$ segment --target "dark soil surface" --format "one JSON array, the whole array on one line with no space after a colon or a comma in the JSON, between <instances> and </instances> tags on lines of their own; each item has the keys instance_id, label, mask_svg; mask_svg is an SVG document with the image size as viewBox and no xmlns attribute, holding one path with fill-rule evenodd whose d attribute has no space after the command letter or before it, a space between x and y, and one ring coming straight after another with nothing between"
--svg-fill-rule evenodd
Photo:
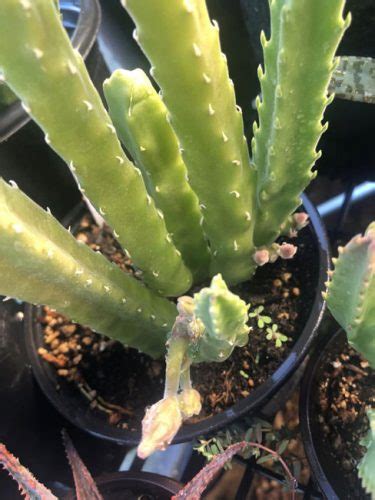
<instances>
[{"instance_id":1,"label":"dark soil surface","mask_svg":"<svg viewBox=\"0 0 375 500\"><path fill-rule=\"evenodd\" d=\"M232 289L251 305L251 312L260 305L265 306L262 315L268 316L278 326L278 330L289 339L277 348L274 341L266 339L268 325L259 328L256 317L252 319L248 345L243 348L237 348L229 359L221 363L200 364L193 367L192 372L193 385L201 393L203 406L199 419L206 418L227 408L267 380L286 358L306 323L315 293L317 277L317 264L316 251L310 230L305 229L293 243L298 244L298 252L293 260L285 261L279 260L274 264L259 268L252 280ZM43 325L45 346L38 350L41 356L56 367L59 376L77 385L90 401L91 406L107 413L111 424L138 431L145 407L162 398L164 378L164 362L149 357L123 345L93 332L45 308L44 315L39 319ZM108 229L95 226L89 216L84 216L76 232L77 238L91 246L95 250L99 249L111 260L115 262L126 271L138 275L132 268L130 260L125 257Z\"/></svg>"},{"instance_id":2,"label":"dark soil surface","mask_svg":"<svg viewBox=\"0 0 375 500\"><path fill-rule=\"evenodd\" d=\"M337 480L345 499L366 498L357 475L357 465L366 450L361 444L361 440L367 433L369 424L366 414L366 407L375 407L375 370L371 369L368 362L364 359L352 348L345 344L341 352L337 355L337 349L328 356L320 377L320 381L317 391L315 413L319 427L319 441L322 445L322 452L330 456L330 460L335 462L334 469L325 466L329 479ZM335 472L335 467L341 476L339 478Z\"/></svg>"}]
</instances>

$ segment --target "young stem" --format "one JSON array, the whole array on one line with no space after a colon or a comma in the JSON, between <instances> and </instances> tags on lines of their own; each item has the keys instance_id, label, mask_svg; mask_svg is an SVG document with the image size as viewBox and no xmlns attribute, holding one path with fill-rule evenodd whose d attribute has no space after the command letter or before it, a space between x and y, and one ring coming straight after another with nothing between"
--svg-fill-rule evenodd
<instances>
[{"instance_id":1,"label":"young stem","mask_svg":"<svg viewBox=\"0 0 375 500\"><path fill-rule=\"evenodd\" d=\"M180 378L180 384L181 390L188 390L192 389L192 384L190 374L190 363L182 372Z\"/></svg>"},{"instance_id":2,"label":"young stem","mask_svg":"<svg viewBox=\"0 0 375 500\"><path fill-rule=\"evenodd\" d=\"M164 398L177 395L180 383L181 370L188 346L188 337L173 337L173 334L169 341L169 346L166 361L166 376L165 385Z\"/></svg>"}]
</instances>

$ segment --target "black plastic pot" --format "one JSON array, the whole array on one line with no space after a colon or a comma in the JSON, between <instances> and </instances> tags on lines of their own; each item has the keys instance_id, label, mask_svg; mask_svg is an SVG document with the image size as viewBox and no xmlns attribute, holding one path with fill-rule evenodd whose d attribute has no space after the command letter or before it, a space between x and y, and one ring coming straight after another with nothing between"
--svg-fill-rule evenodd
<instances>
[{"instance_id":1,"label":"black plastic pot","mask_svg":"<svg viewBox=\"0 0 375 500\"><path fill-rule=\"evenodd\" d=\"M60 8L63 15L64 25L68 32L72 32L72 42L74 46L81 54L85 58L89 53L95 41L100 24L101 15L98 0L60 0ZM0 142L4 141L30 121L30 117L23 109L21 104L18 100L4 109L0 111Z\"/></svg>"},{"instance_id":2,"label":"black plastic pot","mask_svg":"<svg viewBox=\"0 0 375 500\"><path fill-rule=\"evenodd\" d=\"M303 197L304 209L308 212L311 222L309 226L316 250L314 255L317 272L315 295L309 316L303 329L290 354L267 381L251 392L249 396L238 402L234 406L219 414L203 420L199 423L183 426L175 438L174 443L189 441L200 435L206 435L213 432L246 414L263 409L285 383L296 376L296 371L308 353L311 345L317 335L318 328L324 312L324 303L321 296L326 278L329 260L328 242L324 227L316 210L308 199ZM41 310L28 305L25 312L25 338L27 351L34 374L40 386L45 394L62 415L73 424L86 431L96 436L123 444L134 445L139 442L140 435L129 431L112 426L106 421L105 417L92 411L84 398L74 386L58 379L55 369L49 364L42 360L38 354L38 348L43 346L43 333L40 325L36 319ZM79 208L76 212L71 214L67 224L74 225L82 214ZM57 385L61 386L59 391L55 390Z\"/></svg>"},{"instance_id":3,"label":"black plastic pot","mask_svg":"<svg viewBox=\"0 0 375 500\"><path fill-rule=\"evenodd\" d=\"M302 436L305 450L312 472L313 479L325 498L332 500L351 500L355 498L370 500L370 496L363 491L358 480L358 495L354 496L352 491L345 483L342 467L335 461L330 451L334 444L322 439L322 431L316 417L315 403L317 399L318 383L323 371L330 353L340 353L346 345L346 335L343 330L339 330L328 339L326 334L321 339L314 353L309 362L301 384L300 405L300 419Z\"/></svg>"},{"instance_id":4,"label":"black plastic pot","mask_svg":"<svg viewBox=\"0 0 375 500\"><path fill-rule=\"evenodd\" d=\"M105 500L128 500L132 498L131 494L134 494L134 499L143 498L153 500L169 500L171 496L176 494L183 486L175 480L156 474L144 472L129 472L119 472L106 475L99 479L95 480L99 490ZM75 494L71 493L65 497L65 500L76 500Z\"/></svg>"}]
</instances>

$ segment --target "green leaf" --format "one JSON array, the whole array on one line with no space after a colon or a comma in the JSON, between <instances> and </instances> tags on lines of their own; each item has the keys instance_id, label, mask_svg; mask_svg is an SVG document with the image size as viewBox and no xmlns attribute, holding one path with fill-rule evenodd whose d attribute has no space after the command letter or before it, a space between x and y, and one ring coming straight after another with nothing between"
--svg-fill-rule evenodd
<instances>
[{"instance_id":1,"label":"green leaf","mask_svg":"<svg viewBox=\"0 0 375 500\"><path fill-rule=\"evenodd\" d=\"M260 464L267 462L271 460L273 460L273 455L269 454L263 456L258 459L257 458L257 463Z\"/></svg>"}]
</instances>

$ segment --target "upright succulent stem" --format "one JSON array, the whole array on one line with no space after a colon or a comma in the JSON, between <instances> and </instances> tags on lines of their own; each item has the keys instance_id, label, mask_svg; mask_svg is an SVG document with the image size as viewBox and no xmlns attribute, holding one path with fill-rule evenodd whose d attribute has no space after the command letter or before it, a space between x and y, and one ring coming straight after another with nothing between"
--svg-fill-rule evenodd
<instances>
[{"instance_id":1,"label":"upright succulent stem","mask_svg":"<svg viewBox=\"0 0 375 500\"><path fill-rule=\"evenodd\" d=\"M255 192L255 173L250 165L247 143L243 133L242 112L236 105L233 83L229 79L226 58L221 52L217 23L212 25L204 0L123 0L123 4L133 18L137 26L136 38L153 65L152 74L162 89L163 99L170 113L170 121L179 138L191 185L199 198L204 218L203 227L209 239L213 255L211 275L221 272L227 282L233 284L248 279L256 266L250 257L253 250L252 239Z\"/></svg>"},{"instance_id":2,"label":"upright succulent stem","mask_svg":"<svg viewBox=\"0 0 375 500\"><path fill-rule=\"evenodd\" d=\"M164 295L180 295L191 286L192 277L168 234L161 210L157 211L153 201L147 194L140 171L134 167L124 154L111 121L89 76L80 55L74 50L62 25L53 0L2 0L0 12L0 69L4 74L6 81L23 101L26 109L46 133L46 140L70 166L85 193L115 231L119 241L129 252L134 262L143 272L143 280Z\"/></svg>"},{"instance_id":3,"label":"upright succulent stem","mask_svg":"<svg viewBox=\"0 0 375 500\"><path fill-rule=\"evenodd\" d=\"M268 245L273 242L280 232L282 225L290 214L300 205L299 195L314 176L311 169L319 155L316 151L317 144L326 127L321 124L325 108L331 99L327 97L327 89L335 66L334 55L342 36L350 21L349 15L345 21L342 16L345 0L272 0L270 4L271 14L271 38L267 41L263 32L261 37L264 53L265 73L260 67L258 73L261 85L262 99L257 101L259 124L254 123L254 136L252 144L253 160L258 172L257 192L258 196L258 206L254 238L257 246Z\"/></svg>"},{"instance_id":4,"label":"upright succulent stem","mask_svg":"<svg viewBox=\"0 0 375 500\"><path fill-rule=\"evenodd\" d=\"M364 236L357 235L344 247L339 247L339 258L334 260L335 268L328 283L328 287L326 297L328 306L332 314L347 334L349 343L356 349L370 362L371 366L375 369L375 221L368 228Z\"/></svg>"},{"instance_id":5,"label":"upright succulent stem","mask_svg":"<svg viewBox=\"0 0 375 500\"><path fill-rule=\"evenodd\" d=\"M156 357L163 355L165 349L166 333L171 329L177 313L175 305L146 288L141 282L123 272L99 253L93 252L88 246L81 244L50 215L35 204L16 188L11 187L0 179L0 293L34 303L46 304L82 324Z\"/></svg>"},{"instance_id":6,"label":"upright succulent stem","mask_svg":"<svg viewBox=\"0 0 375 500\"><path fill-rule=\"evenodd\" d=\"M167 228L175 245L181 253L184 261L192 272L196 283L201 282L208 277L210 260L210 256L201 225L202 215L197 197L188 182L186 167L181 154L177 137L167 118L168 111L143 70L137 69L133 71L117 70L104 83L104 91L111 117L121 140L142 172L146 186L156 205L163 212Z\"/></svg>"}]
</instances>

